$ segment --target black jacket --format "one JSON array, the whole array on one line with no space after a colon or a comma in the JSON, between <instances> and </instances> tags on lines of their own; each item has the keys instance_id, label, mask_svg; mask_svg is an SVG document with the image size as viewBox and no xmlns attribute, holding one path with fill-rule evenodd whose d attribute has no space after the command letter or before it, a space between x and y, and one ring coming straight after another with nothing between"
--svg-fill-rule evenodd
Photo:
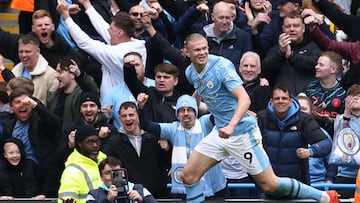
<instances>
[{"instance_id":1,"label":"black jacket","mask_svg":"<svg viewBox=\"0 0 360 203\"><path fill-rule=\"evenodd\" d=\"M30 124L28 134L30 141L31 146L35 154L39 161L38 169L37 173L42 173L41 182L41 190L47 194L53 194L54 186L56 184L53 179L53 176L57 176L58 171L56 169L56 161L54 158L54 150L59 143L61 128L60 121L58 117L53 113L47 109L44 105L39 102L38 101L38 105L32 110L32 113L28 121ZM3 123L4 131L1 137L0 141L2 142L8 138L11 137L17 120L14 114L7 115L7 119L2 119Z\"/></svg>"},{"instance_id":2,"label":"black jacket","mask_svg":"<svg viewBox=\"0 0 360 203\"><path fill-rule=\"evenodd\" d=\"M50 154L57 145L60 137L59 135L61 127L59 119L55 114L50 111L42 104L38 102L38 105L32 110L32 114L28 121L30 124L28 132L30 142L35 154L39 160L40 165L46 165ZM10 114L9 119L3 119L4 125L3 123L4 131L1 137L1 142L10 137L12 137L13 130L17 120L14 114Z\"/></svg>"},{"instance_id":3,"label":"black jacket","mask_svg":"<svg viewBox=\"0 0 360 203\"><path fill-rule=\"evenodd\" d=\"M304 38L302 42L295 45L291 44L292 53L287 60L283 54L279 52L279 46L278 44L273 47L268 51L266 56L262 62L262 71L261 75L269 80L271 88L272 87L277 84L285 84L289 89L291 94L295 95L301 92L304 86L309 82L315 80L315 65L317 64L317 60L321 53L321 51L314 41L312 41L308 35L304 34Z\"/></svg>"},{"instance_id":4,"label":"black jacket","mask_svg":"<svg viewBox=\"0 0 360 203\"><path fill-rule=\"evenodd\" d=\"M166 196L167 173L166 168L164 164L169 161L171 156L170 152L164 152L160 147L158 143L158 138L152 134L146 133L141 134L142 138L141 152L139 157L130 141L127 135L123 133L119 133L109 138L109 142L107 142L104 146L103 152L109 156L113 156L118 158L122 161L124 168L127 168L129 181L142 184L151 192L153 196L157 198Z\"/></svg>"},{"instance_id":5,"label":"black jacket","mask_svg":"<svg viewBox=\"0 0 360 203\"><path fill-rule=\"evenodd\" d=\"M149 97L148 101L145 106L144 110L147 114L149 119L154 122L171 122L177 120L175 115L176 103L180 95L175 91L172 96L166 97L161 94L153 87L146 87L142 82L137 79L135 69L133 65L129 65L125 64L124 67L124 78L126 83L134 97L137 98L138 93L146 93Z\"/></svg>"},{"instance_id":6,"label":"black jacket","mask_svg":"<svg viewBox=\"0 0 360 203\"><path fill-rule=\"evenodd\" d=\"M1 145L1 149L3 152L5 143L12 143L17 145L20 151L21 157L19 164L15 166L9 163L7 159L3 155L0 164L0 196L12 196L18 198L28 198L33 197L40 194L39 192L38 185L35 174L35 166L33 160L25 159L25 155L24 146L20 139L14 138L9 138Z\"/></svg>"},{"instance_id":7,"label":"black jacket","mask_svg":"<svg viewBox=\"0 0 360 203\"><path fill-rule=\"evenodd\" d=\"M257 79L253 81L243 85L250 98L251 102L249 109L250 110L256 113L257 112L266 108L269 101L271 97L272 93L272 92L269 86L260 86L260 81L258 77Z\"/></svg>"},{"instance_id":8,"label":"black jacket","mask_svg":"<svg viewBox=\"0 0 360 203\"><path fill-rule=\"evenodd\" d=\"M35 168L34 163L30 160L24 160L20 166L14 166L8 163L2 162L0 164L0 196L12 196L18 198L30 198L40 194L37 188L37 182L35 176Z\"/></svg>"},{"instance_id":9,"label":"black jacket","mask_svg":"<svg viewBox=\"0 0 360 203\"><path fill-rule=\"evenodd\" d=\"M69 133L77 128L82 125L86 125L83 117L80 113L80 116L73 125L70 129L65 130L65 131L62 136L61 135L60 141L56 150L56 159L62 168L64 168L64 164L69 155L73 152L73 148L69 148L68 143L68 135ZM114 135L116 135L118 130L112 125L108 122L108 120L103 114L99 113L97 119L92 125L97 129L95 130L99 131L101 127L107 127L109 128L111 132L108 136L104 138L100 138L101 140L101 145L100 149L102 152L103 146L104 146L106 142L108 142L110 137Z\"/></svg>"}]
</instances>

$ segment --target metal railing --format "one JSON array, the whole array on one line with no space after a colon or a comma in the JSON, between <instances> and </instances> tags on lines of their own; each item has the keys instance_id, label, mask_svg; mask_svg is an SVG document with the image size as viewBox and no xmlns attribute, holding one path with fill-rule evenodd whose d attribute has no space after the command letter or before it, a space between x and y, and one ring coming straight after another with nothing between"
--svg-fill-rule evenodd
<instances>
[{"instance_id":1,"label":"metal railing","mask_svg":"<svg viewBox=\"0 0 360 203\"><path fill-rule=\"evenodd\" d=\"M332 189L353 190L355 189L355 184L341 184L335 183L333 184L326 183L322 184L311 184L311 186L320 189L327 191ZM231 199L226 199L223 201L228 202L315 202L317 201L307 199L301 200L296 199L292 200L276 200L254 199L233 199L229 198ZM30 198L15 198L15 200L11 201L0 201L0 202L5 203L3 202L8 202L10 203L16 201L16 203L22 203L22 202L26 203L33 202L31 203L39 202L43 202L56 203L58 199L54 198L48 198L43 201L35 200L34 200ZM254 183L229 183L227 187L231 189L233 188L254 189L257 187ZM184 200L178 199L174 199L168 198L170 199L158 199L159 202L185 202ZM352 202L355 200L351 199L340 199L340 202ZM215 202L219 202L217 201L213 201L209 200L211 201L205 201L208 203ZM169 189L171 188L171 184L166 185Z\"/></svg>"},{"instance_id":2,"label":"metal railing","mask_svg":"<svg viewBox=\"0 0 360 203\"><path fill-rule=\"evenodd\" d=\"M350 190L355 189L356 184L348 184L330 183L323 183L319 184L311 184L312 188L313 187L327 191L333 189L341 189ZM236 188L251 189L255 189L256 187L254 183L228 183L228 188ZM167 186L169 189L171 188L171 184L167 184Z\"/></svg>"},{"instance_id":3,"label":"metal railing","mask_svg":"<svg viewBox=\"0 0 360 203\"><path fill-rule=\"evenodd\" d=\"M344 184L332 183L334 184L328 183L324 183L320 184L311 184L312 188L313 187L327 191L333 189L341 189L350 190L355 189L355 184ZM255 184L251 183L229 183L228 186L228 188L239 188L250 189L254 189L256 188ZM171 188L171 183L170 186Z\"/></svg>"}]
</instances>

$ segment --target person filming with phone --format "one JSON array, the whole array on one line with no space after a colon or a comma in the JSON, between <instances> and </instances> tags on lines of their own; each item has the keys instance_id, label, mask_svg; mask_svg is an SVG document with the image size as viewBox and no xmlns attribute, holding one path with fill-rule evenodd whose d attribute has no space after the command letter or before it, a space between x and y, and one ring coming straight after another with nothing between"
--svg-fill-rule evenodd
<instances>
[{"instance_id":1,"label":"person filming with phone","mask_svg":"<svg viewBox=\"0 0 360 203\"><path fill-rule=\"evenodd\" d=\"M98 188L90 191L86 199L86 203L106 203L110 202L123 203L137 202L148 203L156 203L157 201L152 195L149 191L140 184L135 184L128 181L127 176L126 169L122 168L120 160L114 157L110 156L99 163L99 170L103 184Z\"/></svg>"}]
</instances>

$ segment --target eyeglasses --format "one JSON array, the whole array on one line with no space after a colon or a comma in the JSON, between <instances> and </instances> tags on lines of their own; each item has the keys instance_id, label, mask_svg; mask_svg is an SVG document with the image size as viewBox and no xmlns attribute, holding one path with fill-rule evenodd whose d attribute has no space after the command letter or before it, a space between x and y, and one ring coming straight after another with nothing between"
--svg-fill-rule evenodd
<instances>
[{"instance_id":1,"label":"eyeglasses","mask_svg":"<svg viewBox=\"0 0 360 203\"><path fill-rule=\"evenodd\" d=\"M105 175L112 175L112 171L110 170L106 171L103 171L102 174Z\"/></svg>"},{"instance_id":2,"label":"eyeglasses","mask_svg":"<svg viewBox=\"0 0 360 203\"><path fill-rule=\"evenodd\" d=\"M132 16L137 17L139 16L142 17L143 15L143 13L137 12L133 12L129 14Z\"/></svg>"},{"instance_id":3,"label":"eyeglasses","mask_svg":"<svg viewBox=\"0 0 360 203\"><path fill-rule=\"evenodd\" d=\"M119 173L120 169L114 169L116 170L111 170L103 171L102 174L105 175L112 175L116 173Z\"/></svg>"},{"instance_id":4,"label":"eyeglasses","mask_svg":"<svg viewBox=\"0 0 360 203\"><path fill-rule=\"evenodd\" d=\"M89 145L94 145L95 144L100 145L101 143L100 139L90 139L84 142Z\"/></svg>"},{"instance_id":5,"label":"eyeglasses","mask_svg":"<svg viewBox=\"0 0 360 203\"><path fill-rule=\"evenodd\" d=\"M178 113L185 113L186 110L187 113L194 112L194 109L190 107L181 107L178 111Z\"/></svg>"}]
</instances>

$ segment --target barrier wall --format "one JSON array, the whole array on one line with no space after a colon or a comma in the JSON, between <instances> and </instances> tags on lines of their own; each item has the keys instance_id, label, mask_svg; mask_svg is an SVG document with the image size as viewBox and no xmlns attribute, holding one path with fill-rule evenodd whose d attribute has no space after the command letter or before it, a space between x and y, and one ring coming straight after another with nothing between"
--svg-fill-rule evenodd
<instances>
[{"instance_id":1,"label":"barrier wall","mask_svg":"<svg viewBox=\"0 0 360 203\"><path fill-rule=\"evenodd\" d=\"M311 186L325 191L330 190L344 189L353 190L355 189L355 184L329 184L325 183L327 184L312 184ZM225 199L224 202L285 202L315 202L317 201L307 199L299 200L275 200L255 199ZM42 201L34 200L33 200L29 198L17 198L13 201L2 201L0 200L1 203L14 203L15 200L16 202L17 203L35 203L40 202L45 203L43 202L53 203L57 203L57 199L55 198L48 198ZM255 189L255 184L251 183L240 183L242 184L234 183L229 183L228 186L230 188L238 188L251 189ZM180 199L158 199L159 202L187 202ZM340 197L340 202L354 202L353 198L349 199L341 199ZM213 201L211 200L205 202L210 203L219 203L218 199ZM168 184L167 187L171 189L171 184Z\"/></svg>"}]
</instances>

